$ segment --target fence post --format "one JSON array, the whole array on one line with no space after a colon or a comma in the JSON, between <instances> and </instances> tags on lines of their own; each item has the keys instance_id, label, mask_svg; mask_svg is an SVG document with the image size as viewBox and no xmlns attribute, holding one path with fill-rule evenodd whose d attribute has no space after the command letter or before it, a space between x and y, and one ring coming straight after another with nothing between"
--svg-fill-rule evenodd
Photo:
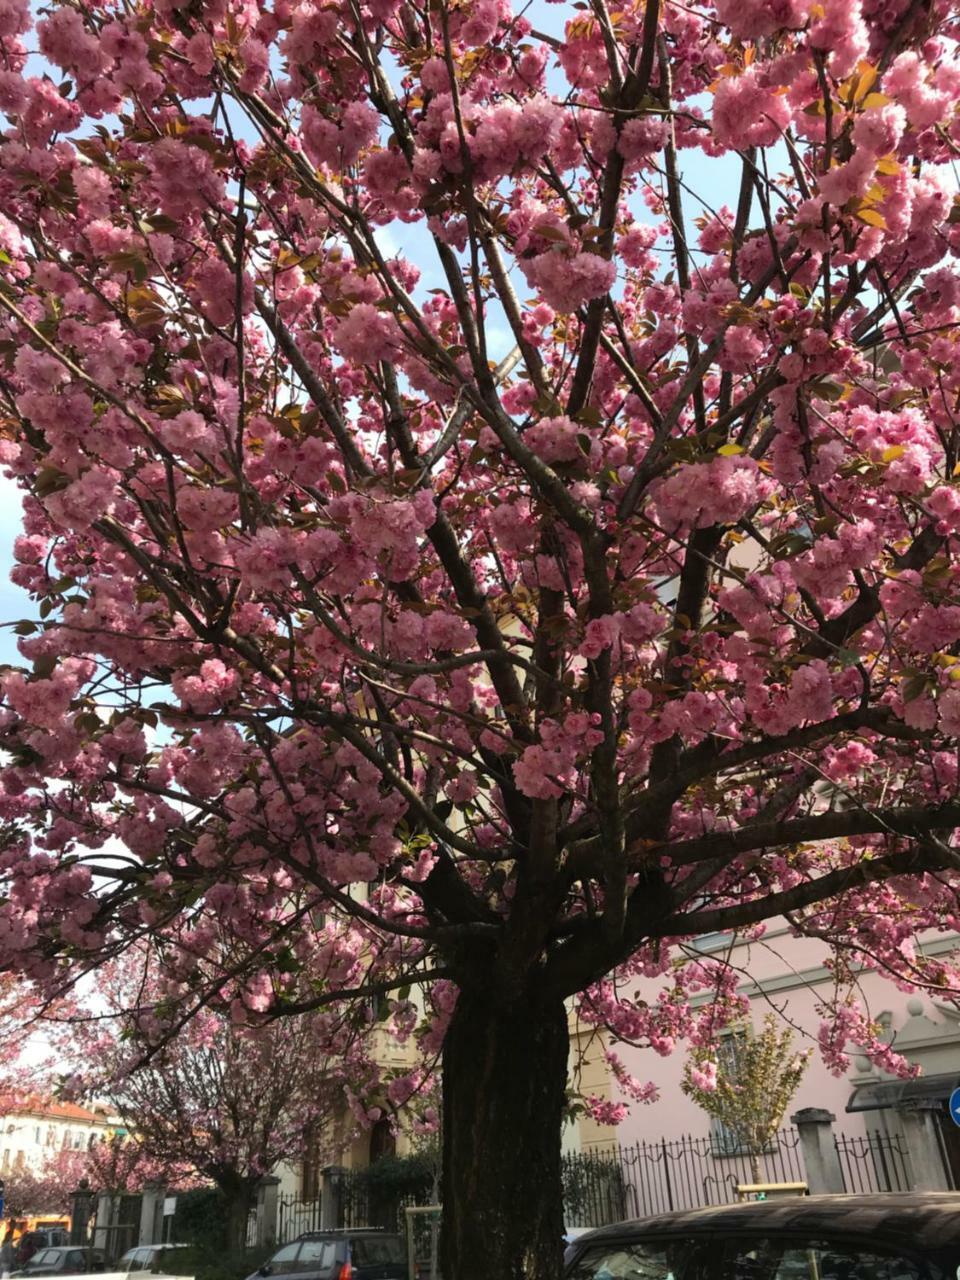
<instances>
[{"instance_id":1,"label":"fence post","mask_svg":"<svg viewBox=\"0 0 960 1280\"><path fill-rule=\"evenodd\" d=\"M912 1190L920 1191L953 1189L946 1170L934 1113L940 1109L940 1102L932 1099L916 1099L897 1108L897 1113L902 1125L912 1174Z\"/></svg>"},{"instance_id":2,"label":"fence post","mask_svg":"<svg viewBox=\"0 0 960 1280\"><path fill-rule=\"evenodd\" d=\"M262 1177L257 1185L256 1223L256 1243L258 1247L270 1247L276 1244L278 1235L278 1216L280 1179L275 1176Z\"/></svg>"},{"instance_id":3,"label":"fence post","mask_svg":"<svg viewBox=\"0 0 960 1280\"><path fill-rule=\"evenodd\" d=\"M798 1129L807 1185L810 1194L825 1194L842 1193L845 1189L840 1161L832 1130L832 1126L836 1118L830 1111L821 1108L809 1107L798 1110L790 1119Z\"/></svg>"},{"instance_id":4,"label":"fence post","mask_svg":"<svg viewBox=\"0 0 960 1280\"><path fill-rule=\"evenodd\" d=\"M321 1170L321 1230L337 1229L340 1225L342 1192L345 1169L340 1166L330 1165Z\"/></svg>"},{"instance_id":5,"label":"fence post","mask_svg":"<svg viewBox=\"0 0 960 1280\"><path fill-rule=\"evenodd\" d=\"M89 1182L85 1177L79 1180L78 1188L71 1193L72 1207L71 1220L70 1243L74 1245L88 1245L89 1224L95 1199L95 1194L92 1190Z\"/></svg>"},{"instance_id":6,"label":"fence post","mask_svg":"<svg viewBox=\"0 0 960 1280\"><path fill-rule=\"evenodd\" d=\"M116 1204L114 1194L108 1191L100 1191L97 1196L95 1221L92 1244L108 1255L108 1259L112 1262L115 1252L112 1245L110 1228L114 1226L116 1211Z\"/></svg>"},{"instance_id":7,"label":"fence post","mask_svg":"<svg viewBox=\"0 0 960 1280\"><path fill-rule=\"evenodd\" d=\"M661 1150L664 1168L665 1183L668 1203L668 1208L672 1211L674 1208L672 1184L670 1175L669 1156L666 1139L661 1139Z\"/></svg>"},{"instance_id":8,"label":"fence post","mask_svg":"<svg viewBox=\"0 0 960 1280\"><path fill-rule=\"evenodd\" d=\"M165 1186L158 1182L147 1182L143 1185L138 1242L139 1245L148 1245L161 1242L162 1234L162 1215Z\"/></svg>"}]
</instances>

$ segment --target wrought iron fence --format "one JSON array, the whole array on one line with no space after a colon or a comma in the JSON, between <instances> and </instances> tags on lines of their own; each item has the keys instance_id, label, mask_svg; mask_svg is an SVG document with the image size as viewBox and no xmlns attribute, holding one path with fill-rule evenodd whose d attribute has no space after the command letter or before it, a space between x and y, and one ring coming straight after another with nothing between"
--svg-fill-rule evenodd
<instances>
[{"instance_id":1,"label":"wrought iron fence","mask_svg":"<svg viewBox=\"0 0 960 1280\"><path fill-rule=\"evenodd\" d=\"M882 1192L905 1191L911 1189L906 1146L902 1135L872 1131L863 1136L835 1135L835 1142L846 1192Z\"/></svg>"},{"instance_id":2,"label":"wrought iron fence","mask_svg":"<svg viewBox=\"0 0 960 1280\"><path fill-rule=\"evenodd\" d=\"M725 1149L713 1138L688 1137L639 1143L613 1152L567 1155L564 1160L565 1213L568 1226L598 1226L621 1219L735 1201L738 1185L759 1182L800 1182L805 1176L797 1129L787 1128L777 1132L764 1152Z\"/></svg>"},{"instance_id":3,"label":"wrought iron fence","mask_svg":"<svg viewBox=\"0 0 960 1280\"><path fill-rule=\"evenodd\" d=\"M423 1178L386 1179L375 1175L380 1171L375 1164L368 1169L345 1171L340 1178L338 1190L338 1225L345 1228L371 1226L390 1231L403 1231L405 1227L405 1208L433 1204L435 1197L431 1182Z\"/></svg>"},{"instance_id":4,"label":"wrought iron fence","mask_svg":"<svg viewBox=\"0 0 960 1280\"><path fill-rule=\"evenodd\" d=\"M321 1211L321 1196L311 1197L280 1196L278 1200L277 1221L277 1244L283 1244L296 1239L301 1233L320 1229L322 1224Z\"/></svg>"}]
</instances>

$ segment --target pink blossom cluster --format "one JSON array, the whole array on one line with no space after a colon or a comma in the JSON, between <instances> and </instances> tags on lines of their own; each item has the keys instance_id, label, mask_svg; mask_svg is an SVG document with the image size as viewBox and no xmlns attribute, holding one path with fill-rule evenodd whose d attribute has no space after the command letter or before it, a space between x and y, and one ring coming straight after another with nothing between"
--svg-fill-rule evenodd
<instances>
[{"instance_id":1,"label":"pink blossom cluster","mask_svg":"<svg viewBox=\"0 0 960 1280\"><path fill-rule=\"evenodd\" d=\"M772 482L765 478L754 459L742 456L719 456L706 463L695 463L680 468L658 488L656 500L658 514L665 527L705 527L720 524L734 524L772 492Z\"/></svg>"}]
</instances>

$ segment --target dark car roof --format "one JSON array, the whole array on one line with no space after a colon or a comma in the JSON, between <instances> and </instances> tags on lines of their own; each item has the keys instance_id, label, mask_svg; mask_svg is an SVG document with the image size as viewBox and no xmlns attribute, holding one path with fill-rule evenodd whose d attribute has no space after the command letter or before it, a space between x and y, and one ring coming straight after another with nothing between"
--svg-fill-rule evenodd
<instances>
[{"instance_id":1,"label":"dark car roof","mask_svg":"<svg viewBox=\"0 0 960 1280\"><path fill-rule=\"evenodd\" d=\"M793 1197L757 1202L748 1202L669 1213L606 1226L579 1236L576 1246L637 1235L710 1234L717 1232L758 1232L829 1231L854 1236L874 1236L885 1241L933 1248L960 1243L960 1192Z\"/></svg>"},{"instance_id":2,"label":"dark car roof","mask_svg":"<svg viewBox=\"0 0 960 1280\"><path fill-rule=\"evenodd\" d=\"M401 1235L397 1232L388 1232L378 1228L364 1227L366 1228L335 1228L305 1232L298 1236L294 1242L319 1239L344 1239L352 1237L397 1238Z\"/></svg>"}]
</instances>

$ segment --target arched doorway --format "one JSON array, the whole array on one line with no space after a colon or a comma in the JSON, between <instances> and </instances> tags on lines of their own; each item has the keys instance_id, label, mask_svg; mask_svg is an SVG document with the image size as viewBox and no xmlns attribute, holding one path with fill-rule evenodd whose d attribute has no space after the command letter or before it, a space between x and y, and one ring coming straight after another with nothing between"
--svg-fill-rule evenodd
<instances>
[{"instance_id":1,"label":"arched doorway","mask_svg":"<svg viewBox=\"0 0 960 1280\"><path fill-rule=\"evenodd\" d=\"M396 1137L389 1120L384 1116L375 1123L370 1133L369 1148L369 1162L372 1166L379 1160L396 1154Z\"/></svg>"},{"instance_id":2,"label":"arched doorway","mask_svg":"<svg viewBox=\"0 0 960 1280\"><path fill-rule=\"evenodd\" d=\"M396 1229L398 1209L395 1189L390 1182L384 1183L374 1175L369 1182L369 1220L371 1225L392 1230ZM369 1146L369 1162L372 1167L396 1154L396 1137L388 1119L382 1118L374 1124L370 1133Z\"/></svg>"}]
</instances>

